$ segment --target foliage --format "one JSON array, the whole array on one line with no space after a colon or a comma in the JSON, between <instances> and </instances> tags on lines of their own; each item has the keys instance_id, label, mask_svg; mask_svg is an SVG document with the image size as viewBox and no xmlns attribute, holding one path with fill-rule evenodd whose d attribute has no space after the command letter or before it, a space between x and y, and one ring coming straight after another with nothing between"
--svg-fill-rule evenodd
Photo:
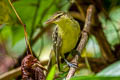
<instances>
[{"instance_id":1,"label":"foliage","mask_svg":"<svg viewBox=\"0 0 120 80\"><path fill-rule=\"evenodd\" d=\"M56 66L54 65L50 71L46 79L47 80L53 80L54 78Z\"/></svg>"},{"instance_id":2,"label":"foliage","mask_svg":"<svg viewBox=\"0 0 120 80\"><path fill-rule=\"evenodd\" d=\"M92 80L119 80L120 78L120 77L104 77L98 76L100 77L96 76L83 76L79 77L74 77L69 80L89 80L87 79Z\"/></svg>"},{"instance_id":3,"label":"foliage","mask_svg":"<svg viewBox=\"0 0 120 80\"><path fill-rule=\"evenodd\" d=\"M74 0L28 0L30 1L24 0L11 0L16 10L20 16L22 20L26 25L26 29L28 34L28 36L27 36L31 42L32 49L36 56L40 61L47 60L48 60L50 51L52 48L52 42L51 37L53 30L52 26L54 26L55 25L50 25L49 24L50 28L45 23L55 12L59 11L63 11L67 12L72 13L76 12L79 13L79 10L75 3L71 3L70 1L76 1ZM120 80L120 61L118 61L119 57L120 49L119 51L120 39L120 12L120 1L118 0L104 0L102 5L105 10L107 13L108 17L104 14L104 10L100 10L98 6L99 5L95 5L98 12L98 14L99 20L102 25L102 29L105 35L106 40L107 40L112 52L115 56L115 58L118 57L114 62L108 63L109 65L101 66L105 64L102 64L96 67L105 67L99 71L93 72L92 72L86 67L78 69L74 77L71 78L71 80L116 80ZM16 63L18 58L22 55L23 55L26 49L25 41L24 30L22 26L18 20L15 14L10 6L8 2L8 0L0 0L0 58L2 53L6 52L5 54L9 55L16 59ZM101 47L98 41L95 36L90 34L90 36L87 44L81 55L83 59L87 57L90 58L100 58L103 56ZM53 80L54 77L57 71L56 66L52 66L52 68L50 72L47 77L47 80ZM87 0L76 0L80 5L81 3L82 8L85 8L85 13L88 6L85 6L91 3ZM57 74L60 78L57 80L65 78L67 74L68 67L65 66L65 72ZM76 14L74 14L74 18L79 21L79 22L82 28L84 24L84 19L83 21L78 18L75 17L80 17ZM34 40L38 34L43 31L40 36L39 35L37 39L34 43ZM79 64L83 66L85 66L81 64L86 61L84 59L83 62ZM92 62L88 60L88 64ZM89 67L93 67L95 65L91 66L91 63ZM47 27L46 31L43 30ZM98 23L95 23L95 27L96 25ZM102 0L98 0L98 2L100 1ZM87 3L84 5L82 4ZM66 63L62 64L63 65Z\"/></svg>"}]
</instances>

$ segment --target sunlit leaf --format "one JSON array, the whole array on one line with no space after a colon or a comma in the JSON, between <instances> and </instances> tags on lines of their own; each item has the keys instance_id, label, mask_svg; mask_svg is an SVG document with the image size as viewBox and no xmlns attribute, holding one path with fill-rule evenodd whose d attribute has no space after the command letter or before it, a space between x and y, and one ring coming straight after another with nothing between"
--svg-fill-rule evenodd
<instances>
[{"instance_id":1,"label":"sunlit leaf","mask_svg":"<svg viewBox=\"0 0 120 80\"><path fill-rule=\"evenodd\" d=\"M114 63L103 70L96 75L98 76L120 76L120 61L118 61Z\"/></svg>"},{"instance_id":2,"label":"sunlit leaf","mask_svg":"<svg viewBox=\"0 0 120 80\"><path fill-rule=\"evenodd\" d=\"M50 71L46 79L47 80L53 80L54 78L56 66L54 65Z\"/></svg>"},{"instance_id":3,"label":"sunlit leaf","mask_svg":"<svg viewBox=\"0 0 120 80\"><path fill-rule=\"evenodd\" d=\"M94 76L76 76L78 77L74 77L69 80L120 80L120 77L108 77L98 76L100 77Z\"/></svg>"},{"instance_id":4,"label":"sunlit leaf","mask_svg":"<svg viewBox=\"0 0 120 80\"><path fill-rule=\"evenodd\" d=\"M120 25L119 27L120 21L119 22L120 18L120 12L119 14L120 10L120 7L114 7L110 10L109 15L110 19L106 19L104 15L103 17L103 14L99 15L101 16L99 17L103 27L103 29L107 38L107 39L111 45L114 45L120 42L120 36L119 38L120 34L119 29Z\"/></svg>"}]
</instances>

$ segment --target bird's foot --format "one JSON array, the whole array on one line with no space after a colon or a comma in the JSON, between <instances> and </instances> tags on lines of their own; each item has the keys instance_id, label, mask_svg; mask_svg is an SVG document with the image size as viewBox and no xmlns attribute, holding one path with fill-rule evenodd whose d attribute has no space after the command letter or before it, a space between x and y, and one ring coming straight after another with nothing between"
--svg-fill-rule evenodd
<instances>
[{"instance_id":1,"label":"bird's foot","mask_svg":"<svg viewBox=\"0 0 120 80\"><path fill-rule=\"evenodd\" d=\"M64 60L67 64L69 67L78 68L77 64L71 63L65 59Z\"/></svg>"}]
</instances>

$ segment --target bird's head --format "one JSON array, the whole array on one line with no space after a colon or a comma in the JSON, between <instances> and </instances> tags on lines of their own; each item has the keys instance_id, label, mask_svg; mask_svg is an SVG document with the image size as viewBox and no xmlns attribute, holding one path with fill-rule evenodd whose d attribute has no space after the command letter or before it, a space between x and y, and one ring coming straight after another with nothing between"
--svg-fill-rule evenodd
<instances>
[{"instance_id":1,"label":"bird's head","mask_svg":"<svg viewBox=\"0 0 120 80\"><path fill-rule=\"evenodd\" d=\"M60 22L70 18L71 16L68 15L70 14L63 12L60 11L56 13L46 22L47 24L52 23L56 23L56 24L60 23Z\"/></svg>"}]
</instances>

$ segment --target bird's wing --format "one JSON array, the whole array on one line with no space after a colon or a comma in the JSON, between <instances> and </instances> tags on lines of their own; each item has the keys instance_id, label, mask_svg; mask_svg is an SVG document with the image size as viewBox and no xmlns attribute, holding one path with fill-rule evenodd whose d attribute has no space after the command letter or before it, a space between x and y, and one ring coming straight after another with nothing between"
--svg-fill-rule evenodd
<instances>
[{"instance_id":1,"label":"bird's wing","mask_svg":"<svg viewBox=\"0 0 120 80\"><path fill-rule=\"evenodd\" d=\"M53 49L55 53L57 63L58 67L59 71L60 69L60 58L59 60L60 56L60 49L62 42L61 38L62 37L58 36L58 29L57 26L53 33L52 37L53 41Z\"/></svg>"}]
</instances>

